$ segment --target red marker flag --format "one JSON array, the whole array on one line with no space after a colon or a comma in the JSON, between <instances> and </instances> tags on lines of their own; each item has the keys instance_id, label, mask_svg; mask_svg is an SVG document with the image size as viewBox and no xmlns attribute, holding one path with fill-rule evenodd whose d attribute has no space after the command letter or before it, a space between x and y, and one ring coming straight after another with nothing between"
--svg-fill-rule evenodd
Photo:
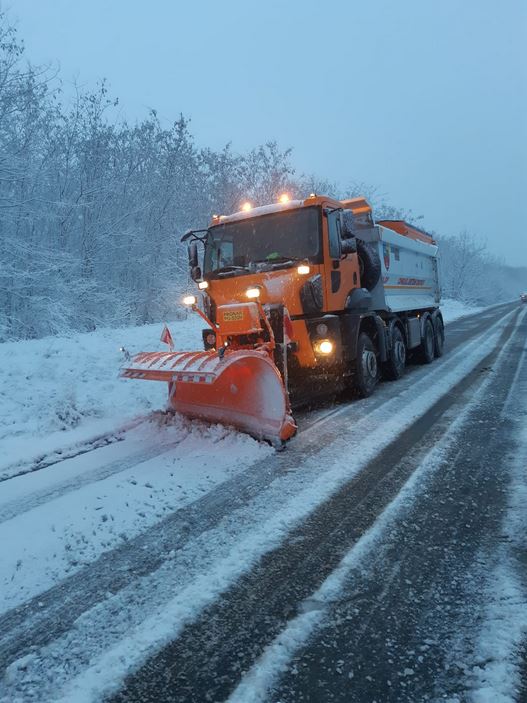
<instances>
[{"instance_id":1,"label":"red marker flag","mask_svg":"<svg viewBox=\"0 0 527 703\"><path fill-rule=\"evenodd\" d=\"M174 348L174 344L172 336L168 327L165 322L161 336L161 341L169 346L171 350Z\"/></svg>"},{"instance_id":2,"label":"red marker flag","mask_svg":"<svg viewBox=\"0 0 527 703\"><path fill-rule=\"evenodd\" d=\"M284 307L283 321L284 329L284 343L288 345L291 341L293 336L293 329L292 322L288 310Z\"/></svg>"}]
</instances>

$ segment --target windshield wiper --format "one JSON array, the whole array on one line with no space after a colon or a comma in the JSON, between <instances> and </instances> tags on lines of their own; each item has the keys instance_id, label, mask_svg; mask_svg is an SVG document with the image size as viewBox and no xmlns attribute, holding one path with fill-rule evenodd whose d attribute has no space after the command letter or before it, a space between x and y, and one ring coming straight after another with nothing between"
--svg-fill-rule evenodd
<instances>
[{"instance_id":1,"label":"windshield wiper","mask_svg":"<svg viewBox=\"0 0 527 703\"><path fill-rule=\"evenodd\" d=\"M291 261L292 263L304 260L297 257L287 256L273 256L272 258L268 257L250 262L255 264L262 263L270 263L268 264L288 262Z\"/></svg>"},{"instance_id":2,"label":"windshield wiper","mask_svg":"<svg viewBox=\"0 0 527 703\"><path fill-rule=\"evenodd\" d=\"M269 258L253 261L250 263L253 265L261 265L269 266L272 268L276 266L292 265L305 260L297 257L281 256L271 258L270 260Z\"/></svg>"},{"instance_id":3,"label":"windshield wiper","mask_svg":"<svg viewBox=\"0 0 527 703\"><path fill-rule=\"evenodd\" d=\"M228 265L212 271L211 272L212 275L218 275L230 273L234 273L238 271L250 272L248 268L244 266Z\"/></svg>"}]
</instances>

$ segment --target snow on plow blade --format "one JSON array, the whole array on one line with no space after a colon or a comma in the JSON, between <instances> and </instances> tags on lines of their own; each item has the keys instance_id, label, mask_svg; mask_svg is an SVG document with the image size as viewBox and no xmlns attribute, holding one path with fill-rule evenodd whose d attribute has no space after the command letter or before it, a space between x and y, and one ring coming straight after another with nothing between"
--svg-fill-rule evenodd
<instances>
[{"instance_id":1,"label":"snow on plow blade","mask_svg":"<svg viewBox=\"0 0 527 703\"><path fill-rule=\"evenodd\" d=\"M295 434L296 426L290 412L287 395L279 372L266 351L240 350L226 350L221 359L216 351L186 352L145 352L137 355L121 369L121 377L151 380L166 381L169 385L169 404L172 409L190 417L231 425L256 437L272 441L287 440Z\"/></svg>"}]
</instances>

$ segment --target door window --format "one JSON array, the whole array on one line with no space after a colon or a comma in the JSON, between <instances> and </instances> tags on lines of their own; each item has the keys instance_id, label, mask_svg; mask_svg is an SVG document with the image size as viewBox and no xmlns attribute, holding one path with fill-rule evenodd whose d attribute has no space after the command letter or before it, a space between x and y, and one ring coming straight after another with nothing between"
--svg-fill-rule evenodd
<instances>
[{"instance_id":1,"label":"door window","mask_svg":"<svg viewBox=\"0 0 527 703\"><path fill-rule=\"evenodd\" d=\"M329 250L330 256L333 259L340 259L341 252L340 245L340 222L339 211L332 211L328 215Z\"/></svg>"}]
</instances>

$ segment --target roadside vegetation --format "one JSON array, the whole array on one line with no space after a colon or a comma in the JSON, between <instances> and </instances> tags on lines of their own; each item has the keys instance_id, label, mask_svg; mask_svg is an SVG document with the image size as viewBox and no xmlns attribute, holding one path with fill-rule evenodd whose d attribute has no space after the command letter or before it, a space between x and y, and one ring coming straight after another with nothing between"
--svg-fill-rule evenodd
<instances>
[{"instance_id":1,"label":"roadside vegetation","mask_svg":"<svg viewBox=\"0 0 527 703\"><path fill-rule=\"evenodd\" d=\"M313 191L349 195L365 194L372 200L377 216L412 218L412 213L403 212L390 205L373 187L360 183L334 184L295 172L291 150L281 150L273 140L240 155L228 145L218 151L195 144L187 118L181 115L171 126L161 122L154 109L142 121L130 123L120 115L118 104L103 80L93 92L79 88L73 100L65 100L58 74L50 67L36 67L27 61L23 44L4 12L0 16L0 341L38 338L48 335L91 330L103 326L139 325L177 316L179 298L188 285L187 255L178 238L187 228L206 225L212 213L233 212L246 197L256 204L272 202L284 189L299 197ZM444 292L457 300L482 305L516 297L527 275L527 270L510 268L490 257L477 235L464 232L452 238L441 238Z\"/></svg>"}]
</instances>

